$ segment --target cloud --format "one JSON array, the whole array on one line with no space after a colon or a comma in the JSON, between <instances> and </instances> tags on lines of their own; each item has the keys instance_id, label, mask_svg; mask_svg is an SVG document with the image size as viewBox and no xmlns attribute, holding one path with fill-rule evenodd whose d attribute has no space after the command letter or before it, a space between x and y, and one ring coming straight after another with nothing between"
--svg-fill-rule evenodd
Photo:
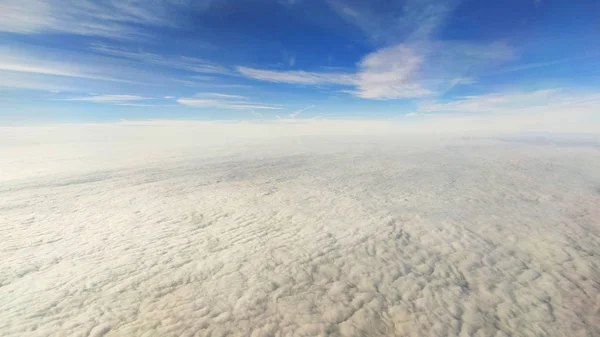
<instances>
[{"instance_id":1,"label":"cloud","mask_svg":"<svg viewBox=\"0 0 600 337\"><path fill-rule=\"evenodd\" d=\"M73 91L97 91L100 87L105 92L108 88L108 83L101 82L113 82L135 85L159 85L163 86L173 82L173 79L163 76L158 72L139 69L134 62L78 52L70 52L68 60L64 58L64 54L48 48L33 48L18 44L11 44L0 47L0 85L16 88L26 88L37 89L48 86L50 90Z\"/></svg>"},{"instance_id":2,"label":"cloud","mask_svg":"<svg viewBox=\"0 0 600 337\"><path fill-rule=\"evenodd\" d=\"M357 89L350 92L361 98L372 99L396 99L403 98L418 97L431 94L430 90L423 88L416 77L418 71L424 61L423 55L420 55L416 49L403 44L397 46L383 49L368 55L362 60L359 66L359 71L357 75Z\"/></svg>"},{"instance_id":3,"label":"cloud","mask_svg":"<svg viewBox=\"0 0 600 337\"><path fill-rule=\"evenodd\" d=\"M488 67L514 58L514 50L504 43L493 43L483 44L448 41L433 41L431 42L404 43L378 50L365 56L358 64L356 73L289 71L264 70L237 66L238 71L244 76L257 80L282 83L309 85L327 85L354 86L356 89L346 89L342 91L366 99L398 99L419 97L444 93L456 85L473 83L475 76Z\"/></svg>"},{"instance_id":4,"label":"cloud","mask_svg":"<svg viewBox=\"0 0 600 337\"><path fill-rule=\"evenodd\" d=\"M297 110L289 114L288 117L293 118L297 117L299 115L305 111L306 111L315 107L314 105L301 109Z\"/></svg>"},{"instance_id":5,"label":"cloud","mask_svg":"<svg viewBox=\"0 0 600 337\"><path fill-rule=\"evenodd\" d=\"M219 98L229 98L227 99L210 99L188 98L181 98L177 99L177 102L182 105L199 108L211 108L227 110L280 110L284 108L280 105L269 105L251 102L245 100L245 97L232 95L227 95L223 96L213 96ZM240 100L240 98L244 98L244 100ZM229 96L235 96L233 97L227 97Z\"/></svg>"},{"instance_id":6,"label":"cloud","mask_svg":"<svg viewBox=\"0 0 600 337\"><path fill-rule=\"evenodd\" d=\"M438 138L429 132L420 137L403 133L414 125L379 121L289 121L275 122L128 121L119 123L0 128L0 205L1 213L0 336L64 336L349 336L521 336L526 335L593 336L600 332L600 323L593 314L598 310L598 179L600 152L594 149L507 143L493 139Z\"/></svg>"},{"instance_id":7,"label":"cloud","mask_svg":"<svg viewBox=\"0 0 600 337\"><path fill-rule=\"evenodd\" d=\"M203 10L210 6L211 1L204 1L196 2L192 7L190 2L177 0L158 0L149 2L137 0L105 0L101 1L85 0L4 0L0 5L0 31L25 34L50 33L64 33L125 39L138 38L150 35L147 28L154 27L174 27L181 22L180 11Z\"/></svg>"},{"instance_id":8,"label":"cloud","mask_svg":"<svg viewBox=\"0 0 600 337\"><path fill-rule=\"evenodd\" d=\"M538 62L519 64L511 66L500 68L493 71L488 74L499 74L519 71L546 67L559 65L564 64L569 64L578 61L582 61L590 59L597 59L600 55L596 54L594 55L586 55L582 56L551 60L542 62Z\"/></svg>"},{"instance_id":9,"label":"cloud","mask_svg":"<svg viewBox=\"0 0 600 337\"><path fill-rule=\"evenodd\" d=\"M147 104L129 103L117 103L116 105L120 106L139 107L171 107L176 105L165 105L151 104Z\"/></svg>"},{"instance_id":10,"label":"cloud","mask_svg":"<svg viewBox=\"0 0 600 337\"><path fill-rule=\"evenodd\" d=\"M258 69L241 66L235 68L244 76L254 79L272 82L283 83L309 85L329 85L333 84L344 85L351 85L355 83L355 79L352 74L336 73L323 73L300 71L277 71Z\"/></svg>"},{"instance_id":11,"label":"cloud","mask_svg":"<svg viewBox=\"0 0 600 337\"><path fill-rule=\"evenodd\" d=\"M72 77L115 82L133 83L133 82L108 76L104 76L97 74L76 69L69 69L68 65L57 63L48 63L40 60L40 63L28 61L6 61L0 59L0 70L24 73L32 73L44 75L50 75L68 77Z\"/></svg>"},{"instance_id":12,"label":"cloud","mask_svg":"<svg viewBox=\"0 0 600 337\"><path fill-rule=\"evenodd\" d=\"M193 98L181 98L177 100L178 103L187 106L201 108L212 108L228 110L280 110L284 108L280 105L276 105L257 103L250 101L248 97L245 96L210 92L197 93Z\"/></svg>"},{"instance_id":13,"label":"cloud","mask_svg":"<svg viewBox=\"0 0 600 337\"><path fill-rule=\"evenodd\" d=\"M438 101L422 102L418 103L419 120L432 129L445 126L449 129L461 130L463 132L504 132L508 133L525 132L581 132L600 133L600 118L597 113L597 108L600 103L600 93L594 92L581 92L562 89L546 89L544 90L490 93L481 95L459 98L452 101Z\"/></svg>"},{"instance_id":14,"label":"cloud","mask_svg":"<svg viewBox=\"0 0 600 337\"><path fill-rule=\"evenodd\" d=\"M370 42L380 46L387 46L397 44L402 41L420 41L431 39L433 35L446 20L460 2L459 0L418 0L396 1L375 0L371 1L351 0L326 0L329 7L348 23L360 29Z\"/></svg>"},{"instance_id":15,"label":"cloud","mask_svg":"<svg viewBox=\"0 0 600 337\"><path fill-rule=\"evenodd\" d=\"M240 99L244 100L249 98L245 96L219 93L207 92L202 92L204 93L199 93L195 95L198 97L212 97L230 99Z\"/></svg>"},{"instance_id":16,"label":"cloud","mask_svg":"<svg viewBox=\"0 0 600 337\"><path fill-rule=\"evenodd\" d=\"M153 53L138 51L132 51L127 49L119 48L98 43L91 44L91 49L96 52L103 54L136 61L142 63L153 65L159 65L169 68L186 70L191 72L215 74L229 74L230 70L217 64L198 58L186 56L166 56ZM196 75L195 79L212 79L209 77L202 78Z\"/></svg>"},{"instance_id":17,"label":"cloud","mask_svg":"<svg viewBox=\"0 0 600 337\"><path fill-rule=\"evenodd\" d=\"M564 98L558 89L549 89L526 92L498 93L493 93L476 96L468 96L463 98L459 98L448 102L423 102L419 104L419 111L426 112L440 112L455 111L473 113L500 112L508 112L512 113L517 112L523 109L528 109L534 107L542 107L559 102Z\"/></svg>"},{"instance_id":18,"label":"cloud","mask_svg":"<svg viewBox=\"0 0 600 337\"><path fill-rule=\"evenodd\" d=\"M134 101L147 100L152 98L133 95L96 95L94 96L80 97L60 99L60 100L73 101L83 101L99 103L121 103L125 102ZM124 104L119 104L122 105Z\"/></svg>"},{"instance_id":19,"label":"cloud","mask_svg":"<svg viewBox=\"0 0 600 337\"><path fill-rule=\"evenodd\" d=\"M0 70L0 89L23 89L49 91L63 91L67 92L72 91L78 91L77 87L69 84L65 84L64 81L57 80L58 77L50 77L50 76L33 73L25 73L9 71L4 71Z\"/></svg>"}]
</instances>

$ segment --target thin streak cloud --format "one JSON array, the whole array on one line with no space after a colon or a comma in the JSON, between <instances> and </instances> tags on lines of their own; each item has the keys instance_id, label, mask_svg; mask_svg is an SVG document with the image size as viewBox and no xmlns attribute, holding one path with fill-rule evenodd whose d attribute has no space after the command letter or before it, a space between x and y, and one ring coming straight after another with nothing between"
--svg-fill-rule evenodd
<instances>
[{"instance_id":1,"label":"thin streak cloud","mask_svg":"<svg viewBox=\"0 0 600 337\"><path fill-rule=\"evenodd\" d=\"M151 98L133 95L97 95L95 96L81 97L69 98L61 99L67 101L83 101L101 103L112 103L119 102L138 101L151 99Z\"/></svg>"},{"instance_id":2,"label":"thin streak cloud","mask_svg":"<svg viewBox=\"0 0 600 337\"><path fill-rule=\"evenodd\" d=\"M235 100L202 99L192 98L180 98L176 100L179 104L191 107L202 108L209 108L227 110L280 110L285 109L280 105L271 105Z\"/></svg>"}]
</instances>

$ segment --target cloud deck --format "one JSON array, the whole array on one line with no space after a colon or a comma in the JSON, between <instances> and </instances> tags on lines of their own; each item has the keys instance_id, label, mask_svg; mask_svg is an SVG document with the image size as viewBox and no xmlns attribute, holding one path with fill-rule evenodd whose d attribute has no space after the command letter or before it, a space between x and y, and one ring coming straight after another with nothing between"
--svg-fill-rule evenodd
<instances>
[{"instance_id":1,"label":"cloud deck","mask_svg":"<svg viewBox=\"0 0 600 337\"><path fill-rule=\"evenodd\" d=\"M189 154L182 160L116 170L98 170L7 181L0 189L0 255L0 334L4 336L362 336L591 336L600 334L600 228L600 196L596 191L600 175L600 152L590 147L561 147L518 143L466 141L420 148L375 140L339 144L324 150L308 141L294 151L257 151L255 155L198 159Z\"/></svg>"}]
</instances>

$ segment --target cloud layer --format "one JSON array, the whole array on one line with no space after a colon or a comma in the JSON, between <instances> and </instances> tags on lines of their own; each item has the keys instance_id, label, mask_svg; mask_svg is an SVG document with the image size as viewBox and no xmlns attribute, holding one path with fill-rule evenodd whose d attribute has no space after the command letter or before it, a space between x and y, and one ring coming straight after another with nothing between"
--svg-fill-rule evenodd
<instances>
[{"instance_id":1,"label":"cloud layer","mask_svg":"<svg viewBox=\"0 0 600 337\"><path fill-rule=\"evenodd\" d=\"M279 130L273 125L218 123L147 122L112 125L73 125L31 128L2 128L0 164L15 175L3 174L0 190L0 299L0 335L7 336L83 335L88 336L158 335L235 336L396 336L416 335L439 336L583 336L600 334L598 307L600 269L598 220L600 153L588 146L562 147L482 139L464 140L370 136L301 137L302 123ZM265 130L289 134L274 143ZM340 132L348 132L344 122L337 122ZM229 142L213 142L220 135Z\"/></svg>"}]
</instances>

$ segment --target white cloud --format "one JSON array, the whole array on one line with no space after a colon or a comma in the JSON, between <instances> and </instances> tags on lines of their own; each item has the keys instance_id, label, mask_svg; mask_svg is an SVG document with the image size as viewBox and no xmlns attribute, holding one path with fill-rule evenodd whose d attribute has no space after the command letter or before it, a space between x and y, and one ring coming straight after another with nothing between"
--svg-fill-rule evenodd
<instances>
[{"instance_id":1,"label":"white cloud","mask_svg":"<svg viewBox=\"0 0 600 337\"><path fill-rule=\"evenodd\" d=\"M140 51L135 51L109 46L102 44L96 43L91 45L92 50L107 55L128 59L147 64L164 66L170 68L187 70L188 71L200 73L219 74L227 74L231 72L228 69L222 66L198 58L186 56L169 56ZM210 80L210 77L203 77L197 76L192 78L206 80Z\"/></svg>"},{"instance_id":2,"label":"white cloud","mask_svg":"<svg viewBox=\"0 0 600 337\"><path fill-rule=\"evenodd\" d=\"M235 95L219 93L207 92L203 92L205 93L199 93L195 95L198 97L207 97L205 96L212 97L228 99L234 99L238 100L240 99L244 100L249 98L248 97L239 95Z\"/></svg>"},{"instance_id":3,"label":"white cloud","mask_svg":"<svg viewBox=\"0 0 600 337\"><path fill-rule=\"evenodd\" d=\"M176 106L174 105L165 105L151 104L147 104L129 103L117 103L116 105L120 106L139 107L167 107Z\"/></svg>"},{"instance_id":4,"label":"white cloud","mask_svg":"<svg viewBox=\"0 0 600 337\"><path fill-rule=\"evenodd\" d=\"M163 86L172 83L172 79L163 76L155 71L148 71L137 68L135 64L126 60L122 60L77 52L70 52L68 60L64 58L64 54L49 48L33 48L18 44L0 47L0 74L0 85L9 87L38 89L42 87L47 87L51 90L72 91L95 91L103 87L106 91L108 83L101 83L106 81L126 84L147 86L152 85L159 85Z\"/></svg>"},{"instance_id":5,"label":"white cloud","mask_svg":"<svg viewBox=\"0 0 600 337\"><path fill-rule=\"evenodd\" d=\"M530 335L585 336L600 332L600 323L593 314L598 307L598 178L600 154L596 149L509 143L491 139L439 139L429 131L421 138L400 133L412 128L409 122L290 120L270 123L166 121L0 128L0 234L0 335L5 336L229 336L526 336Z\"/></svg>"},{"instance_id":6,"label":"white cloud","mask_svg":"<svg viewBox=\"0 0 600 337\"><path fill-rule=\"evenodd\" d=\"M221 93L209 92L197 93L193 98L181 98L176 101L181 104L194 107L207 108L231 109L238 110L267 109L281 109L281 106L277 106L252 103L249 98L245 96Z\"/></svg>"},{"instance_id":7,"label":"white cloud","mask_svg":"<svg viewBox=\"0 0 600 337\"><path fill-rule=\"evenodd\" d=\"M457 85L474 83L477 74L488 67L514 58L514 50L504 43L479 44L462 42L418 42L407 44L400 44L387 48L383 48L365 56L357 65L358 69L356 73L289 71L262 70L244 67L236 67L242 75L253 79L272 82L307 85L329 85L352 86L357 88L342 91L367 99L397 99L419 97L442 93Z\"/></svg>"},{"instance_id":8,"label":"white cloud","mask_svg":"<svg viewBox=\"0 0 600 337\"><path fill-rule=\"evenodd\" d=\"M254 79L272 82L307 85L329 85L333 84L344 85L351 85L355 83L355 79L352 74L336 73L323 73L300 71L277 71L258 69L241 66L238 66L237 69L242 75Z\"/></svg>"},{"instance_id":9,"label":"white cloud","mask_svg":"<svg viewBox=\"0 0 600 337\"><path fill-rule=\"evenodd\" d=\"M127 82L131 83L131 81L105 76L94 74L90 72L82 71L75 69L69 69L67 65L56 63L46 63L40 59L41 64L37 64L25 61L26 62L21 61L13 62L0 60L0 70L8 71L12 72L31 73L46 75L82 78L107 81L122 82Z\"/></svg>"},{"instance_id":10,"label":"white cloud","mask_svg":"<svg viewBox=\"0 0 600 337\"><path fill-rule=\"evenodd\" d=\"M448 102L422 102L418 105L419 121L433 130L439 127L464 132L494 132L498 133L533 132L547 132L600 133L600 117L597 113L597 108L600 104L600 94L595 92L579 92L560 89L535 90L534 91L493 93L476 96L471 96Z\"/></svg>"},{"instance_id":11,"label":"white cloud","mask_svg":"<svg viewBox=\"0 0 600 337\"><path fill-rule=\"evenodd\" d=\"M353 93L361 98L372 99L394 99L414 97L418 97L431 94L431 91L421 86L418 81L417 72L424 61L423 56L419 54L416 49L406 45L402 44L397 46L383 49L368 55L362 60L359 66L360 69L357 75L357 80L358 88Z\"/></svg>"},{"instance_id":12,"label":"white cloud","mask_svg":"<svg viewBox=\"0 0 600 337\"><path fill-rule=\"evenodd\" d=\"M167 99L173 99L176 97L172 96L165 96L162 98Z\"/></svg>"},{"instance_id":13,"label":"white cloud","mask_svg":"<svg viewBox=\"0 0 600 337\"><path fill-rule=\"evenodd\" d=\"M81 97L69 98L62 99L60 100L73 101L83 101L101 103L119 103L133 101L147 100L152 98L133 95L96 95L94 96Z\"/></svg>"},{"instance_id":14,"label":"white cloud","mask_svg":"<svg viewBox=\"0 0 600 337\"><path fill-rule=\"evenodd\" d=\"M494 93L475 96L470 96L447 102L421 102L419 105L419 110L425 112L436 112L455 111L472 113L501 112L513 113L525 109L536 107L542 107L556 103L564 98L557 89L548 89L528 92L522 92Z\"/></svg>"},{"instance_id":15,"label":"white cloud","mask_svg":"<svg viewBox=\"0 0 600 337\"><path fill-rule=\"evenodd\" d=\"M283 106L279 105L270 105L248 104L234 104L228 103L225 105L223 105L223 108L228 109L228 108L238 110L254 110L252 109L261 110L280 110L284 109Z\"/></svg>"},{"instance_id":16,"label":"white cloud","mask_svg":"<svg viewBox=\"0 0 600 337\"><path fill-rule=\"evenodd\" d=\"M65 84L64 81L57 80L58 77L49 76L35 73L26 73L0 70L0 88L7 89L24 89L50 91L63 91L67 92L72 91L78 91L77 87L69 84Z\"/></svg>"},{"instance_id":17,"label":"white cloud","mask_svg":"<svg viewBox=\"0 0 600 337\"><path fill-rule=\"evenodd\" d=\"M293 118L297 117L299 115L305 111L306 111L315 107L314 104L313 106L309 106L305 108L297 110L289 114L288 117Z\"/></svg>"},{"instance_id":18,"label":"white cloud","mask_svg":"<svg viewBox=\"0 0 600 337\"><path fill-rule=\"evenodd\" d=\"M227 110L280 110L284 108L280 105L269 105L236 100L228 100L208 99L186 98L181 98L177 100L179 104L192 107L203 108L211 108Z\"/></svg>"},{"instance_id":19,"label":"white cloud","mask_svg":"<svg viewBox=\"0 0 600 337\"><path fill-rule=\"evenodd\" d=\"M181 22L178 12L184 9L189 10L205 9L211 1L201 1L191 7L189 1L171 0L142 1L138 0L106 0L100 1L82 0L4 0L0 4L0 31L29 34L40 33L65 33L94 36L130 39L150 35L144 28L159 26L173 26Z\"/></svg>"},{"instance_id":20,"label":"white cloud","mask_svg":"<svg viewBox=\"0 0 600 337\"><path fill-rule=\"evenodd\" d=\"M418 0L396 1L374 0L370 1L352 0L327 0L327 4L342 18L362 31L365 36L374 44L386 46L397 44L401 41L421 41L431 39L436 30L445 22L454 9L461 2L457 0Z\"/></svg>"}]
</instances>

